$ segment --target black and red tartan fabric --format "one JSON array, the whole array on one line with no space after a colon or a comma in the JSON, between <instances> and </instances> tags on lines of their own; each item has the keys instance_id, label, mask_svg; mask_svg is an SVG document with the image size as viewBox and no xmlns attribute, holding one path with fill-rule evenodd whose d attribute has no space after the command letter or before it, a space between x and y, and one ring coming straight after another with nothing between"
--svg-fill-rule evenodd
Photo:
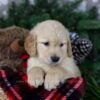
<instances>
[{"instance_id":1,"label":"black and red tartan fabric","mask_svg":"<svg viewBox=\"0 0 100 100\"><path fill-rule=\"evenodd\" d=\"M81 100L79 99L84 95L85 89L84 90L85 82L84 78L81 77L77 78L73 78L66 80L62 83L55 89L51 91L49 91L45 90L43 86L38 87L40 88L35 88L29 85L27 81L27 77L26 74L20 71L13 71L12 69L4 67L4 68L0 70L0 87L2 87L2 88L7 96L8 96L9 100ZM25 61L24 62L22 66L25 68L27 67L27 61L28 55L25 55L21 58Z\"/></svg>"}]
</instances>

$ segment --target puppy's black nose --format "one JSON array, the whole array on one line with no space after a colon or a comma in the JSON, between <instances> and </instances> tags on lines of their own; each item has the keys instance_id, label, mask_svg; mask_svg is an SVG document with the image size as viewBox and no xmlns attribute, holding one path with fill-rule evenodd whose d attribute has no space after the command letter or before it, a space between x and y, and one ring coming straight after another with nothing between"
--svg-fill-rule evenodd
<instances>
[{"instance_id":1,"label":"puppy's black nose","mask_svg":"<svg viewBox=\"0 0 100 100\"><path fill-rule=\"evenodd\" d=\"M56 62L55 63L59 61L60 58L56 56L52 56L51 58L52 62Z\"/></svg>"}]
</instances>

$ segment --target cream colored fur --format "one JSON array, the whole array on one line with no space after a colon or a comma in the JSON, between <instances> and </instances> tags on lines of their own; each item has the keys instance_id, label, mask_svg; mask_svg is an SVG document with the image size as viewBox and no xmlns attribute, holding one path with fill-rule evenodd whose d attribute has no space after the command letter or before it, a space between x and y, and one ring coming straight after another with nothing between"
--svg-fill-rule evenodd
<instances>
[{"instance_id":1,"label":"cream colored fur","mask_svg":"<svg viewBox=\"0 0 100 100\"><path fill-rule=\"evenodd\" d=\"M54 20L49 20L42 22L36 25L30 32L30 33L25 42L25 48L28 53L30 56L30 58L28 60L28 69L27 67L28 82L33 86L37 87L43 84L44 82L44 85L45 89L50 90L54 89L55 88L59 85L59 83L65 80L66 79L74 77L78 77L82 75L81 74L73 59L69 34L68 30L59 22ZM61 59L56 63L53 63L50 58L55 55L57 56ZM45 45L48 41L49 45ZM63 46L59 46L62 44L63 44Z\"/></svg>"}]
</instances>

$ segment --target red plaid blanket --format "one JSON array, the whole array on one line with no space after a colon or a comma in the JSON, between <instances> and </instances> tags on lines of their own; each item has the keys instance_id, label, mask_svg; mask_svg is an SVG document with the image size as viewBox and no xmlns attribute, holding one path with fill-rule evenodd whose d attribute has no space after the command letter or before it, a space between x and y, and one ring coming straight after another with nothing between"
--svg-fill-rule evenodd
<instances>
[{"instance_id":1,"label":"red plaid blanket","mask_svg":"<svg viewBox=\"0 0 100 100\"><path fill-rule=\"evenodd\" d=\"M49 91L45 90L43 86L38 87L40 88L35 88L31 86L27 83L27 75L26 77L25 73L21 72L16 72L9 68L2 68L4 69L0 70L0 85L10 100L80 100L80 97L81 99L84 93L84 79L82 77L78 78L73 78L66 80L65 81L65 82L60 84L57 88L58 89L55 89L51 91ZM28 56L23 56L22 58L23 60L27 60ZM26 67L26 63L27 62L23 63L23 67Z\"/></svg>"}]
</instances>

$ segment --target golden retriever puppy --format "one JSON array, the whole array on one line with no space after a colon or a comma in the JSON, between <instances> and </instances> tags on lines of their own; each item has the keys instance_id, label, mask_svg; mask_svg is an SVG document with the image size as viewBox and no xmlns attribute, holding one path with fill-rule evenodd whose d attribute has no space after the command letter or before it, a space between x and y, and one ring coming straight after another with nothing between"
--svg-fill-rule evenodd
<instances>
[{"instance_id":1,"label":"golden retriever puppy","mask_svg":"<svg viewBox=\"0 0 100 100\"><path fill-rule=\"evenodd\" d=\"M44 21L36 25L30 32L29 36L26 38L25 43L25 48L27 52L30 56L30 57L28 60L28 67L27 69L28 81L32 86L37 87L43 84L44 82L44 88L50 91L58 86L60 82L64 81L66 79L74 77L78 77L81 76L80 72L77 66L75 65L72 54L71 45L70 41L69 34L68 30L59 22L55 20L46 20L48 21Z\"/></svg>"}]
</instances>

